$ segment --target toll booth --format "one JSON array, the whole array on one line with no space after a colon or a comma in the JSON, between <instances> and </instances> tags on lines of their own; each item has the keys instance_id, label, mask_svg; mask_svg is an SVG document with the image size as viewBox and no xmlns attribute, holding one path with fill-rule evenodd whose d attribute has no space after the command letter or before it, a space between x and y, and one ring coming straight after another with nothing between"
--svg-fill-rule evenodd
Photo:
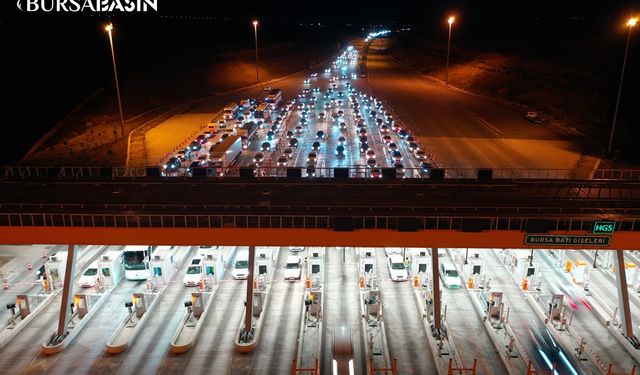
<instances>
[{"instance_id":1,"label":"toll booth","mask_svg":"<svg viewBox=\"0 0 640 375\"><path fill-rule=\"evenodd\" d=\"M369 287L375 287L376 264L374 254L374 248L360 248L359 267L359 274L364 277L365 285Z\"/></svg>"},{"instance_id":2,"label":"toll booth","mask_svg":"<svg viewBox=\"0 0 640 375\"><path fill-rule=\"evenodd\" d=\"M381 290L369 290L365 295L364 304L365 302L367 316L372 315L379 316L381 307Z\"/></svg>"},{"instance_id":3,"label":"toll booth","mask_svg":"<svg viewBox=\"0 0 640 375\"><path fill-rule=\"evenodd\" d=\"M82 294L76 294L74 298L74 302L76 309L77 314L80 319L84 318L84 317L88 312L88 306L87 302L86 295Z\"/></svg>"},{"instance_id":4,"label":"toll booth","mask_svg":"<svg viewBox=\"0 0 640 375\"><path fill-rule=\"evenodd\" d=\"M521 252L517 251L512 251L511 264L510 269L513 273L516 280L520 282L526 279L527 281L527 285L534 285L538 280L538 262L535 260L532 261L529 255L526 255Z\"/></svg>"},{"instance_id":5,"label":"toll booth","mask_svg":"<svg viewBox=\"0 0 640 375\"><path fill-rule=\"evenodd\" d=\"M562 310L564 295L559 293L554 293L551 297L551 299L548 305L547 316L552 320L559 320Z\"/></svg>"},{"instance_id":6,"label":"toll booth","mask_svg":"<svg viewBox=\"0 0 640 375\"><path fill-rule=\"evenodd\" d=\"M474 288L480 285L480 282L483 277L483 269L484 261L480 256L480 252L475 251L467 257L467 264L463 264L462 271L463 275L465 279L464 281L471 284L470 287Z\"/></svg>"},{"instance_id":7,"label":"toll booth","mask_svg":"<svg viewBox=\"0 0 640 375\"><path fill-rule=\"evenodd\" d=\"M256 278L263 279L268 283L272 281L274 263L273 258L273 253L270 247L258 247L256 249L255 268L254 273L255 271Z\"/></svg>"},{"instance_id":8,"label":"toll booth","mask_svg":"<svg viewBox=\"0 0 640 375\"><path fill-rule=\"evenodd\" d=\"M114 287L118 285L124 274L124 265L123 252L121 251L111 250L102 255L98 262L99 272L99 284L105 286Z\"/></svg>"},{"instance_id":9,"label":"toll booth","mask_svg":"<svg viewBox=\"0 0 640 375\"><path fill-rule=\"evenodd\" d=\"M198 292L196 293L192 293L191 296L191 307L193 315L195 318L199 318L202 314L204 311L204 301L203 294Z\"/></svg>"},{"instance_id":10,"label":"toll booth","mask_svg":"<svg viewBox=\"0 0 640 375\"><path fill-rule=\"evenodd\" d=\"M53 290L63 287L64 279L66 268L66 260L67 256L66 252L50 256L48 261L45 264L45 269L49 284Z\"/></svg>"},{"instance_id":11,"label":"toll booth","mask_svg":"<svg viewBox=\"0 0 640 375\"><path fill-rule=\"evenodd\" d=\"M134 293L133 296L133 304L135 309L136 315L138 319L142 317L146 312L146 306L145 295L141 293Z\"/></svg>"},{"instance_id":12,"label":"toll booth","mask_svg":"<svg viewBox=\"0 0 640 375\"><path fill-rule=\"evenodd\" d=\"M315 247L309 249L308 264L308 275L310 275L311 280L313 289L320 287L324 281L324 270L323 249Z\"/></svg>"},{"instance_id":13,"label":"toll booth","mask_svg":"<svg viewBox=\"0 0 640 375\"><path fill-rule=\"evenodd\" d=\"M576 260L575 264L571 268L570 272L574 283L583 285L588 279L589 273L592 268L591 264L587 264L584 260Z\"/></svg>"},{"instance_id":14,"label":"toll booth","mask_svg":"<svg viewBox=\"0 0 640 375\"><path fill-rule=\"evenodd\" d=\"M216 254L209 252L203 255L205 256L202 261L203 267L202 267L205 279L210 285L215 282L219 282L223 279L224 275L224 265L223 258L222 254Z\"/></svg>"},{"instance_id":15,"label":"toll booth","mask_svg":"<svg viewBox=\"0 0 640 375\"><path fill-rule=\"evenodd\" d=\"M31 313L29 299L27 295L17 295L16 303L18 307L20 314L21 319L23 319L23 320Z\"/></svg>"},{"instance_id":16,"label":"toll booth","mask_svg":"<svg viewBox=\"0 0 640 375\"><path fill-rule=\"evenodd\" d=\"M418 275L421 273L425 274L428 272L430 263L428 254L426 249L417 249L417 251L413 251L411 255L410 262L410 270L413 275Z\"/></svg>"},{"instance_id":17,"label":"toll booth","mask_svg":"<svg viewBox=\"0 0 640 375\"><path fill-rule=\"evenodd\" d=\"M163 247L162 249L158 249L153 253L153 257L150 261L150 269L152 270L152 274L159 282L163 284L169 282L174 274L176 270L174 262L174 249L167 247Z\"/></svg>"}]
</instances>

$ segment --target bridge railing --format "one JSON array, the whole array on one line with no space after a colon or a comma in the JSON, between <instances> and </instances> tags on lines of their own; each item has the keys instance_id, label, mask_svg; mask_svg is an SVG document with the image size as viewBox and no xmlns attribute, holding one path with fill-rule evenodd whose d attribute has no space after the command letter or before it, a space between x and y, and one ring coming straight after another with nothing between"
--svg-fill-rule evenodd
<instances>
[{"instance_id":1,"label":"bridge railing","mask_svg":"<svg viewBox=\"0 0 640 375\"><path fill-rule=\"evenodd\" d=\"M490 216L409 215L389 210L386 214L338 216L327 214L286 214L270 213L242 214L188 214L166 213L153 214L133 213L79 213L18 212L0 212L0 226L23 227L70 227L93 228L221 228L316 229L333 229L346 224L351 229L382 229L411 231L436 229L441 230L483 231L488 230L508 230L525 231L531 223L539 225L544 220L546 229L550 231L592 231L594 221L592 217L574 218L547 216L543 219L523 216L516 213L510 215ZM618 221L616 231L640 231L640 219L632 218Z\"/></svg>"},{"instance_id":2,"label":"bridge railing","mask_svg":"<svg viewBox=\"0 0 640 375\"><path fill-rule=\"evenodd\" d=\"M631 181L640 181L640 170L619 170L615 169L597 170L590 176L578 176L575 170L567 169L527 169L505 168L432 168L428 169L414 168L397 168L357 166L352 166L325 168L291 167L286 166L206 168L183 168L170 172L157 166L142 168L104 167L75 167L71 166L59 167L29 166L0 166L0 179L36 179L41 178L65 180L92 178L115 179L132 178L179 177L207 178L234 177L259 178L265 177L276 178L328 178L339 179L370 178L399 179L403 178L441 180L488 180L493 179L520 180L535 179L542 180L573 179Z\"/></svg>"}]
</instances>

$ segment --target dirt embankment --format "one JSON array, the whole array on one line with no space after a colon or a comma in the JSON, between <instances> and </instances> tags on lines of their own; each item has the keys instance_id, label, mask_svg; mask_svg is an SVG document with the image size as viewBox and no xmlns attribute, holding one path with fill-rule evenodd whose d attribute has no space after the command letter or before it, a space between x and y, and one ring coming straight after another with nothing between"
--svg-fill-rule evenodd
<instances>
[{"instance_id":1,"label":"dirt embankment","mask_svg":"<svg viewBox=\"0 0 640 375\"><path fill-rule=\"evenodd\" d=\"M176 61L154 64L148 71L125 74L120 78L125 122L125 139L121 138L121 132L114 87L102 88L81 104L42 138L22 162L29 165L124 166L126 157L126 136L132 130L156 117L174 104L254 84L256 76L254 49L221 54L213 58ZM288 43L260 49L260 81L267 81L305 69L334 52L335 44L323 47Z\"/></svg>"},{"instance_id":2,"label":"dirt embankment","mask_svg":"<svg viewBox=\"0 0 640 375\"><path fill-rule=\"evenodd\" d=\"M484 52L458 46L452 46L448 78L450 84L467 91L523 105L522 111L529 109L540 111L549 116L553 125L579 140L588 152L601 153L605 147L612 116L609 105L602 105L613 100L609 91L602 88L607 86L605 79L595 68L543 61L495 52ZM413 45L395 45L392 51L393 57L402 62L444 82L446 67L446 44L441 44L430 41L424 41Z\"/></svg>"}]
</instances>

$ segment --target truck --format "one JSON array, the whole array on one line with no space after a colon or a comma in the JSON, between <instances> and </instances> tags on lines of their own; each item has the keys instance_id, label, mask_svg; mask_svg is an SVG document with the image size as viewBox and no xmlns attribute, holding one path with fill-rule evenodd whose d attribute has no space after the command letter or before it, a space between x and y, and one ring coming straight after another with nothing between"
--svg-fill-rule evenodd
<instances>
[{"instance_id":1,"label":"truck","mask_svg":"<svg viewBox=\"0 0 640 375\"><path fill-rule=\"evenodd\" d=\"M257 132L258 127L256 123L252 121L251 122L247 122L242 125L235 130L236 134L237 135L245 138L250 141L254 136Z\"/></svg>"},{"instance_id":2,"label":"truck","mask_svg":"<svg viewBox=\"0 0 640 375\"><path fill-rule=\"evenodd\" d=\"M282 100L282 91L279 89L273 89L268 92L268 93L264 101L270 104L272 109L275 109L281 104Z\"/></svg>"},{"instance_id":3,"label":"truck","mask_svg":"<svg viewBox=\"0 0 640 375\"><path fill-rule=\"evenodd\" d=\"M216 167L220 168L228 166L236 160L241 153L242 149L242 143L241 136L237 135L227 136L221 143L214 146L210 152L209 161Z\"/></svg>"}]
</instances>

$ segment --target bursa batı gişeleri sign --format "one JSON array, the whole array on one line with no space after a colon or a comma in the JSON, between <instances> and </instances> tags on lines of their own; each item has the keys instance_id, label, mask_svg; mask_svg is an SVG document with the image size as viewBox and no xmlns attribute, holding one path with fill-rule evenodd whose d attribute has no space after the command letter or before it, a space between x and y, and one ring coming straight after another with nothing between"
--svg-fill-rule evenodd
<instances>
[{"instance_id":1,"label":"bursa bat\u0131 gi\u015feleri sign","mask_svg":"<svg viewBox=\"0 0 640 375\"><path fill-rule=\"evenodd\" d=\"M86 12L138 12L157 11L158 6L157 4L158 0L17 0L17 8L22 11L31 12L69 12L73 13Z\"/></svg>"}]
</instances>

